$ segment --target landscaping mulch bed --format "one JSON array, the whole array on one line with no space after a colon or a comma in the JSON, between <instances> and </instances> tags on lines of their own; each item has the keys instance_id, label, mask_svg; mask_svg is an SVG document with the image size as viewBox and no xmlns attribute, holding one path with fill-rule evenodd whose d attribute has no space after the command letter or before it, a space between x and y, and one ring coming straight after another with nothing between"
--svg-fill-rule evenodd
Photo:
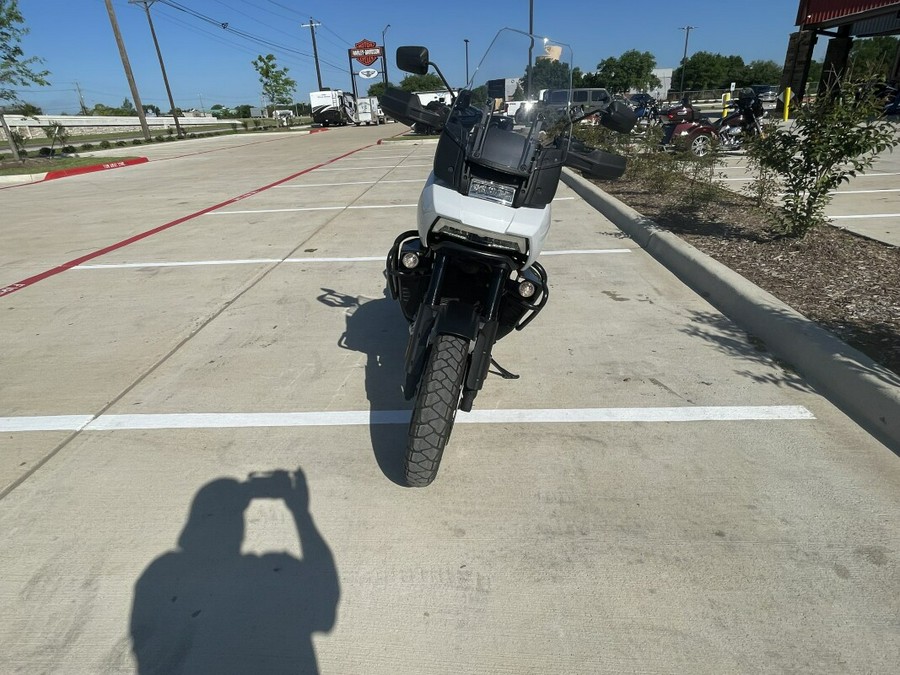
<instances>
[{"instance_id":1,"label":"landscaping mulch bed","mask_svg":"<svg viewBox=\"0 0 900 675\"><path fill-rule=\"evenodd\" d=\"M816 227L801 239L773 235L769 216L748 198L725 190L719 191L715 199L690 207L684 205L674 189L661 194L656 188L626 178L618 181L596 183L604 190L778 298L808 318L835 333L844 341L900 375L900 249L829 226Z\"/></svg>"}]
</instances>

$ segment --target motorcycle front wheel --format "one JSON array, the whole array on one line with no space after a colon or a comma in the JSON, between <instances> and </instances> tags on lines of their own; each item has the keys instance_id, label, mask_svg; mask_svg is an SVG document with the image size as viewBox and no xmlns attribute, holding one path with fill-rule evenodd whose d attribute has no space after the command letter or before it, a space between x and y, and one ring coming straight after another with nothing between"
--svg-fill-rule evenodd
<instances>
[{"instance_id":1,"label":"motorcycle front wheel","mask_svg":"<svg viewBox=\"0 0 900 675\"><path fill-rule=\"evenodd\" d=\"M457 336L439 335L433 345L425 369L417 389L415 404L409 428L405 467L406 482L413 487L424 487L430 484L436 477L444 449L451 433L459 403L468 352L468 341Z\"/></svg>"}]
</instances>

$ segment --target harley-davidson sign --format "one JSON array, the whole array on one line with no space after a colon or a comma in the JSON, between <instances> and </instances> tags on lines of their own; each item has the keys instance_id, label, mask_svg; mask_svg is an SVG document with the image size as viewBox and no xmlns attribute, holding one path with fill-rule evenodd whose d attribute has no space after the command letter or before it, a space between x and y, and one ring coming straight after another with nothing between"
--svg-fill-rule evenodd
<instances>
[{"instance_id":1,"label":"harley-davidson sign","mask_svg":"<svg viewBox=\"0 0 900 675\"><path fill-rule=\"evenodd\" d=\"M350 57L365 66L370 66L382 56L383 49L375 44L377 43L364 39L354 45L356 46L348 50Z\"/></svg>"}]
</instances>

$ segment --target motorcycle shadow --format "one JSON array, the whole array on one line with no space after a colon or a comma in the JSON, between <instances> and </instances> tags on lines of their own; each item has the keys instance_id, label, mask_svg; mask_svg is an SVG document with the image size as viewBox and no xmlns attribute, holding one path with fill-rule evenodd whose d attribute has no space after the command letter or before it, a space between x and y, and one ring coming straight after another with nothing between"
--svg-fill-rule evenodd
<instances>
[{"instance_id":1,"label":"motorcycle shadow","mask_svg":"<svg viewBox=\"0 0 900 675\"><path fill-rule=\"evenodd\" d=\"M382 298L369 298L362 296L350 296L328 288L322 288L323 294L318 297L319 301L329 306L344 309L347 327L337 343L341 348L367 355L365 370L365 389L370 408L369 429L373 452L378 465L386 478L399 485L407 487L404 475L404 461L409 418L413 403L404 399L401 387L409 329L397 303L388 297L386 288Z\"/></svg>"}]
</instances>

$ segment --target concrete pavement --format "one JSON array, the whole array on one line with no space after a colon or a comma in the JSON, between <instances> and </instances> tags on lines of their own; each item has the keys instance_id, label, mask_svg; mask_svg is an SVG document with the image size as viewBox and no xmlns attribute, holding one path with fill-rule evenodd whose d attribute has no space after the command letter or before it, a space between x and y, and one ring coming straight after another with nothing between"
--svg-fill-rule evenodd
<instances>
[{"instance_id":1,"label":"concrete pavement","mask_svg":"<svg viewBox=\"0 0 900 675\"><path fill-rule=\"evenodd\" d=\"M436 483L423 491L396 486L408 407L398 389L407 328L397 308L383 296L382 258L396 233L413 226L417 194L431 164L434 145L374 145L393 125L241 145L222 137L184 154L130 168L0 191L6 223L1 311L0 412L0 592L2 661L10 672L115 673L183 665L191 672L443 673L892 671L900 655L897 641L900 467L896 457L790 371L565 186L559 190L543 262L551 278L551 302L534 323L498 344L495 356L521 380L490 378L471 415L461 414ZM300 469L305 477L291 481L271 471Z\"/></svg>"}]
</instances>

